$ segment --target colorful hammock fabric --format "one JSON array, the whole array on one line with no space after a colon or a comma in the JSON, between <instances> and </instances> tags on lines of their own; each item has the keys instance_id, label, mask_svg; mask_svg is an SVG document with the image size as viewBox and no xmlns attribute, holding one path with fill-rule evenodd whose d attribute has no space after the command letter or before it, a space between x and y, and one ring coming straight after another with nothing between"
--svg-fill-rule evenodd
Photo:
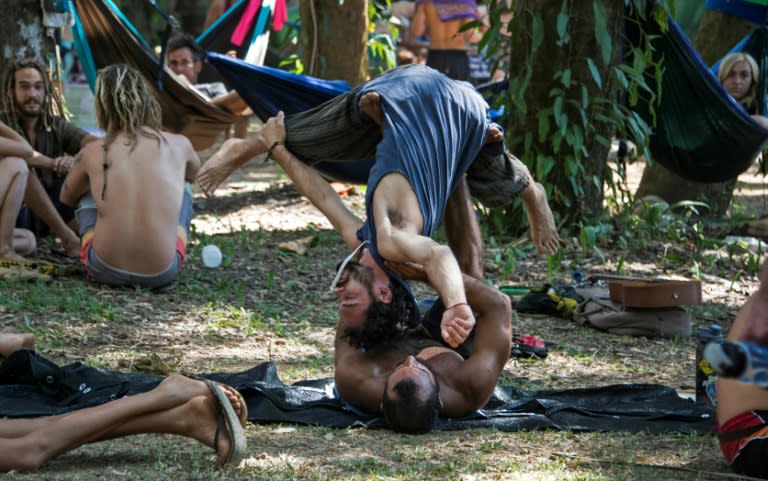
<instances>
[{"instance_id":1,"label":"colorful hammock fabric","mask_svg":"<svg viewBox=\"0 0 768 481\"><path fill-rule=\"evenodd\" d=\"M232 86L260 119L264 121L282 111L287 115L305 111L315 107L337 96L348 92L352 87L345 81L331 81L309 76L301 75L270 67L253 65L246 62L209 51L206 61L214 66ZM332 163L325 162L312 165L327 178L343 182L363 183L367 181L369 171L373 163L373 159L362 159L355 162ZM501 91L503 82L488 83L478 89L487 98ZM491 118L500 112L490 109Z\"/></svg>"},{"instance_id":2,"label":"colorful hammock fabric","mask_svg":"<svg viewBox=\"0 0 768 481\"><path fill-rule=\"evenodd\" d=\"M116 63L124 63L137 69L147 80L161 106L163 127L169 131L179 133L189 138L195 149L200 150L210 147L216 140L219 134L236 119L236 115L212 104L181 81L176 80L175 75L166 67L164 68L163 91L159 90L156 82L159 70L159 59L144 40L110 0L70 0L80 35L78 53L97 69ZM91 49L88 45L97 45L100 47Z\"/></svg>"}]
</instances>

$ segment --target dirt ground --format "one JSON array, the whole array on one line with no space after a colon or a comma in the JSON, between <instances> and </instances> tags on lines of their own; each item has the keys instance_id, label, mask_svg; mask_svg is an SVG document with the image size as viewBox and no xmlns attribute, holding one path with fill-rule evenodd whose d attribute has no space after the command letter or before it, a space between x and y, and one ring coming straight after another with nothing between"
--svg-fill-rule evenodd
<instances>
[{"instance_id":1,"label":"dirt ground","mask_svg":"<svg viewBox=\"0 0 768 481\"><path fill-rule=\"evenodd\" d=\"M0 304L0 326L14 325L37 333L42 354L59 362L82 361L108 369L135 370L238 371L267 360L277 363L281 379L287 383L333 375L332 337L335 318L333 295L325 289L346 249L325 218L301 197L273 164L255 160L233 176L212 200L196 194L196 215L188 263L175 290L159 294L86 285L78 275L60 277L48 289L67 291L66 300L54 298L44 308L34 303L45 292L29 284L10 285L6 304ZM304 479L449 479L710 479L706 473L727 473L711 436L602 436L598 433L574 436L556 432L543 435L511 435L493 432L439 433L407 443L420 444L429 455L450 467L437 473L421 467L406 475L397 471L399 447L404 439L391 434L252 424L249 428L251 474L241 478ZM517 313L513 319L515 332L538 336L550 344L549 358L535 361L512 358L503 379L529 389L555 389L627 383L664 384L690 396L694 379L694 340L616 336L580 326L566 319ZM585 256L575 239L565 239L564 256L552 279L568 282L575 268L589 275L621 271L629 275L692 278L700 272L690 247L657 242L642 250L629 252L608 245ZM145 437L77 450L49 464L42 473L45 479L170 479L174 475L144 447ZM739 306L756 287L756 276L744 268L747 251L729 255L723 247L711 249L718 269L701 271L704 304L692 308L695 329L718 321L727 330ZM505 273L505 246L489 245L485 255L487 278L496 285L538 286L547 281L548 264L532 255L516 260L513 271ZM762 177L750 172L742 176L734 201L758 217L768 211L766 182ZM217 243L224 253L224 265L207 270L199 260L200 249L206 243ZM472 450L481 450L484 467L475 469L449 460L458 451L466 462L479 454ZM627 462L664 468L626 472L616 465ZM364 194L354 191L344 201L360 213ZM88 458L105 456L104 450L129 454L108 456L104 468ZM77 267L43 248L39 257ZM287 241L310 246L302 255L285 248ZM639 181L642 164L630 168L630 185ZM434 296L432 290L419 285L418 297ZM199 452L185 444L175 456ZM612 458L611 467L600 467L603 459ZM625 457L612 446L634 453ZM550 463L563 463L561 474ZM375 457L382 466L365 464ZM170 444L162 444L159 453L166 453ZM207 159L213 148L201 154Z\"/></svg>"}]
</instances>

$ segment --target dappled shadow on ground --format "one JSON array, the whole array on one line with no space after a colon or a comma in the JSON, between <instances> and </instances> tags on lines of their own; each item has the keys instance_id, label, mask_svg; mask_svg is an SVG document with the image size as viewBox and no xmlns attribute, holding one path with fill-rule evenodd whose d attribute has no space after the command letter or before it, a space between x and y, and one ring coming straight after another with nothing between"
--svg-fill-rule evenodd
<instances>
[{"instance_id":1,"label":"dappled shadow on ground","mask_svg":"<svg viewBox=\"0 0 768 481\"><path fill-rule=\"evenodd\" d=\"M261 164L268 183L244 171L211 200L196 194L197 211L185 265L174 288L162 293L131 289L112 289L85 282L82 269L45 283L0 282L0 326L11 325L36 333L41 354L60 363L79 361L112 369L163 373L170 369L195 372L240 371L267 360L277 363L281 379L287 382L333 376L333 330L337 317L335 296L327 290L337 262L349 252L327 221L287 183L282 183ZM207 478L207 471L194 479L351 479L353 475L411 479L713 479L705 471L724 471L712 436L661 435L657 436L559 432L503 433L492 431L442 432L411 439L386 431L334 430L304 426L254 425L248 427L250 448L244 472ZM494 284L539 286L548 281L570 282L575 268L589 275L619 273L652 277L701 277L705 304L693 307L694 329L718 321L727 329L736 311L756 286L755 271L748 268L749 252L727 252L716 245L699 253L695 244L659 238L631 250L607 242L585 250L577 238L566 238L561 258L537 260L526 243L513 250L508 242L489 241L484 257L488 281ZM568 319L515 314L512 322L515 332L535 335L552 343L548 359L536 361L512 359L504 366L509 378L529 389L585 387L621 383L652 383L691 391L694 378L694 340L616 336L584 327ZM136 450L133 440L119 440L67 455L43 472L46 479L70 479L75 466L85 465L78 480L108 479L136 470L149 480L160 470L167 479L184 471L193 454L211 451L193 442L182 445L177 438L162 438L156 455ZM223 266L209 270L200 263L200 249L211 242L222 248ZM60 259L45 245L35 256L60 264L77 266L77 261ZM285 242L309 239L307 251L301 254L285 248ZM344 201L360 213L363 195L353 195ZM435 297L430 287L415 285L418 298ZM148 444L148 438L134 438L139 445ZM748 191L760 192L751 182Z\"/></svg>"}]
</instances>

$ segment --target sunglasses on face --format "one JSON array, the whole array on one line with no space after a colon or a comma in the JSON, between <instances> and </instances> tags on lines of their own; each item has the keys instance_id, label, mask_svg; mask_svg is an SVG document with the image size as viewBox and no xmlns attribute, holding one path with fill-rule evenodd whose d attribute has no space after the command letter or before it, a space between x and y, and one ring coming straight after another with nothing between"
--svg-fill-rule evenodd
<instances>
[{"instance_id":1,"label":"sunglasses on face","mask_svg":"<svg viewBox=\"0 0 768 481\"><path fill-rule=\"evenodd\" d=\"M362 251L364 246L366 246L368 243L367 239L358 245L342 262L337 265L337 269L336 274L330 286L330 291L333 291L337 286L342 274L344 270L351 261L359 259L358 254L362 255Z\"/></svg>"}]
</instances>

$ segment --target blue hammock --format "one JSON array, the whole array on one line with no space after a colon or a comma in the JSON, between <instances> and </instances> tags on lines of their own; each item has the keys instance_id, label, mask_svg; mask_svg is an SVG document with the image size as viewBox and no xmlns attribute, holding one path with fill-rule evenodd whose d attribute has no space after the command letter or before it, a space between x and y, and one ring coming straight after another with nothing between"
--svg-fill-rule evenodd
<instances>
[{"instance_id":1,"label":"blue hammock","mask_svg":"<svg viewBox=\"0 0 768 481\"><path fill-rule=\"evenodd\" d=\"M239 94L259 118L264 121L282 111L287 115L309 110L337 96L348 92L351 88L346 81L331 81L309 76L301 75L270 67L253 65L221 54L209 52L207 56L207 62L214 66ZM362 159L355 162L332 163L326 162L313 164L314 168L330 179L345 182L366 183L374 159ZM496 94L503 86L504 82L495 82L482 87L480 91L486 98ZM491 110L492 115L500 112Z\"/></svg>"},{"instance_id":2,"label":"blue hammock","mask_svg":"<svg viewBox=\"0 0 768 481\"><path fill-rule=\"evenodd\" d=\"M655 106L656 122L650 144L652 159L685 179L701 182L721 182L735 178L749 168L768 140L768 131L762 128L724 89L717 78L703 61L681 29L671 18L667 18L667 30L663 31L651 15L645 19L627 22L626 36L630 44L636 45L641 37L641 30L652 39L654 62L662 62L664 69L660 104ZM768 39L763 31L757 30L752 40L761 53L753 55L761 66L762 76L760 80L763 91L761 102L765 103L765 74ZM653 123L652 106L647 102L635 107L638 114L649 124ZM649 84L655 82L649 74Z\"/></svg>"},{"instance_id":3,"label":"blue hammock","mask_svg":"<svg viewBox=\"0 0 768 481\"><path fill-rule=\"evenodd\" d=\"M282 111L287 115L308 110L317 106L330 99L349 91L352 87L344 80L327 80L309 76L296 74L272 67L254 65L213 52L209 52L206 60L218 70L240 95L260 119L264 121ZM489 83L477 88L488 100L506 87L505 81ZM494 121L502 112L491 108L489 114Z\"/></svg>"},{"instance_id":4,"label":"blue hammock","mask_svg":"<svg viewBox=\"0 0 768 481\"><path fill-rule=\"evenodd\" d=\"M330 81L313 77L294 74L286 71L270 67L253 65L246 62L209 51L207 61L217 69L251 108L256 116L264 121L282 111L287 115L293 114L309 110L339 95L348 92L351 88L346 81ZM316 163L312 166L325 177L332 180L362 184L366 183L374 159L362 159L355 162L345 162L335 163L327 162Z\"/></svg>"},{"instance_id":5,"label":"blue hammock","mask_svg":"<svg viewBox=\"0 0 768 481\"><path fill-rule=\"evenodd\" d=\"M352 87L345 81L331 81L313 77L295 74L276 68L265 66L258 66L214 52L209 52L206 59L239 94L261 120L265 121L282 110L286 114L293 114L311 109L330 99L349 91Z\"/></svg>"}]
</instances>

